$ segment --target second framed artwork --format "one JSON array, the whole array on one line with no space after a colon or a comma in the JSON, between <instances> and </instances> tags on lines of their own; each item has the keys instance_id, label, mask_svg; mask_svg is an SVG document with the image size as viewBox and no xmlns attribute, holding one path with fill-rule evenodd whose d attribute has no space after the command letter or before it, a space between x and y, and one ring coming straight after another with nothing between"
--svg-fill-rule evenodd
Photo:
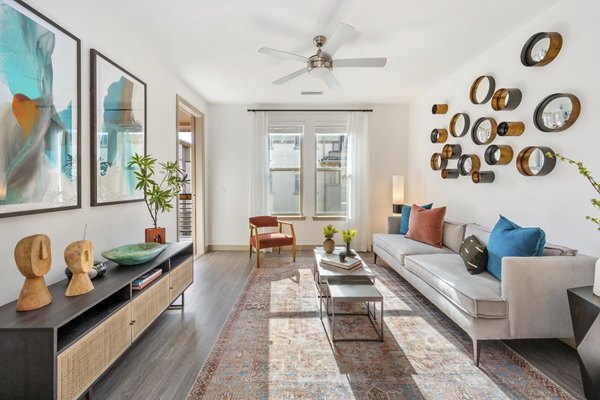
<instances>
[{"instance_id":1,"label":"second framed artwork","mask_svg":"<svg viewBox=\"0 0 600 400\"><path fill-rule=\"evenodd\" d=\"M97 206L139 201L143 201L143 192L136 189L135 169L127 166L133 154L146 154L146 84L142 81L94 49L90 50L91 69L91 146L92 161L91 170L91 206Z\"/></svg>"}]
</instances>

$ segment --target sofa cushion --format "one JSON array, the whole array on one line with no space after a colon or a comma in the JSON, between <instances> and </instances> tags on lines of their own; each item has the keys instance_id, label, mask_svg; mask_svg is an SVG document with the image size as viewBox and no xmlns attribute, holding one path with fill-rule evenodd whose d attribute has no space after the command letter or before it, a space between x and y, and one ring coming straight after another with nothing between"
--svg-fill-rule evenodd
<instances>
[{"instance_id":1,"label":"sofa cushion","mask_svg":"<svg viewBox=\"0 0 600 400\"><path fill-rule=\"evenodd\" d=\"M470 275L465 268L462 258L457 254L431 254L427 255L412 255L405 257L405 268L415 274L459 308L474 317L489 318L506 318L508 314L508 304L501 296L501 283L486 271L476 275Z\"/></svg>"},{"instance_id":2,"label":"sofa cushion","mask_svg":"<svg viewBox=\"0 0 600 400\"><path fill-rule=\"evenodd\" d=\"M399 230L398 234L406 235L409 229L410 218L411 214L411 206L404 205L402 208L401 218ZM423 205L422 208L428 209L432 209L433 203Z\"/></svg>"},{"instance_id":3,"label":"sofa cushion","mask_svg":"<svg viewBox=\"0 0 600 400\"><path fill-rule=\"evenodd\" d=\"M487 250L473 234L464 240L460 248L459 253L464 263L467 270L470 274L479 274L486 270L488 257Z\"/></svg>"},{"instance_id":4,"label":"sofa cushion","mask_svg":"<svg viewBox=\"0 0 600 400\"><path fill-rule=\"evenodd\" d=\"M523 228L511 221L501 215L499 219L491 233L487 247L488 251L488 263L487 268L490 273L501 281L502 267L502 257L523 257L540 256L543 254L545 242L545 234L543 230L539 228Z\"/></svg>"},{"instance_id":5,"label":"sofa cushion","mask_svg":"<svg viewBox=\"0 0 600 400\"><path fill-rule=\"evenodd\" d=\"M578 250L565 247L546 243L543 254L545 256L573 256L577 255L578 251Z\"/></svg>"},{"instance_id":6,"label":"sofa cushion","mask_svg":"<svg viewBox=\"0 0 600 400\"><path fill-rule=\"evenodd\" d=\"M419 254L446 254L451 253L451 250L444 248L438 248L422 243L407 238L403 235L397 234L388 234L378 233L373 235L373 244L381 248L392 256L404 266L404 255Z\"/></svg>"},{"instance_id":7,"label":"sofa cushion","mask_svg":"<svg viewBox=\"0 0 600 400\"><path fill-rule=\"evenodd\" d=\"M435 208L430 210L414 205L411 207L411 218L409 224L409 230L405 237L415 240L440 248L442 248L443 229L446 207Z\"/></svg>"},{"instance_id":8,"label":"sofa cushion","mask_svg":"<svg viewBox=\"0 0 600 400\"><path fill-rule=\"evenodd\" d=\"M464 237L465 229L465 224L453 221L445 220L444 222L442 243L444 247L446 247L458 253Z\"/></svg>"}]
</instances>

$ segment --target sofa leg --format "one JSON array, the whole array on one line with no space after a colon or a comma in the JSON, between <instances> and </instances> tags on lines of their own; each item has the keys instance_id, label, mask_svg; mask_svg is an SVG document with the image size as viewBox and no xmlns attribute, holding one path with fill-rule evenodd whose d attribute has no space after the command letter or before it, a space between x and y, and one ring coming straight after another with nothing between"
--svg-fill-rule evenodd
<instances>
[{"instance_id":1,"label":"sofa leg","mask_svg":"<svg viewBox=\"0 0 600 400\"><path fill-rule=\"evenodd\" d=\"M477 367L479 366L480 356L482 341L480 340L473 339L473 346L474 358L474 362Z\"/></svg>"},{"instance_id":2,"label":"sofa leg","mask_svg":"<svg viewBox=\"0 0 600 400\"><path fill-rule=\"evenodd\" d=\"M374 264L377 264L377 255L378 254L374 253Z\"/></svg>"}]
</instances>

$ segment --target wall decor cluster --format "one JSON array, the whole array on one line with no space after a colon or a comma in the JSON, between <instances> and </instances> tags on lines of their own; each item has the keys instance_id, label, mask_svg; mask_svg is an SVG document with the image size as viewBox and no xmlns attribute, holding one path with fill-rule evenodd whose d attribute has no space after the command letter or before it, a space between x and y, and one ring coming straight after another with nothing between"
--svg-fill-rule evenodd
<instances>
[{"instance_id":1,"label":"wall decor cluster","mask_svg":"<svg viewBox=\"0 0 600 400\"><path fill-rule=\"evenodd\" d=\"M471 127L471 139L474 144L486 146L483 156L486 164L493 167L509 165L515 159L516 168L521 175L529 177L548 175L556 165L556 159L547 157L546 153L554 153L553 149L543 146L528 146L519 151L516 158L512 145L491 143L498 138L523 136L525 129L525 122L507 119L498 124L494 118L485 115L475 120ZM480 156L476 154L462 154L461 144L446 143L448 139L459 139L469 132L470 118L466 112L454 113L449 122L449 138L445 129L434 129L431 134L431 143L445 143L440 152L433 153L430 160L430 168L435 171L441 171L442 179L456 179L462 176L470 176L474 184L495 182L496 173L492 171L482 171ZM538 130L548 133L561 132L573 125L581 113L581 104L577 96L569 93L554 93L544 98L537 106L533 114L534 124ZM517 109L521 103L523 94L520 88L496 88L496 79L490 75L481 75L474 80L469 89L469 99L472 104L483 105L489 102L492 110L505 113ZM521 53L521 63L527 67L539 67L547 65L557 57L562 47L563 39L558 32L539 32L529 38L523 47ZM447 114L448 104L435 104L432 109L432 114ZM449 166L451 160L457 160L455 169Z\"/></svg>"},{"instance_id":2,"label":"wall decor cluster","mask_svg":"<svg viewBox=\"0 0 600 400\"><path fill-rule=\"evenodd\" d=\"M80 208L80 53L81 45L79 39L52 21L20 1L10 0L0 0L0 111L0 137L2 141L0 147L0 217Z\"/></svg>"},{"instance_id":3,"label":"wall decor cluster","mask_svg":"<svg viewBox=\"0 0 600 400\"><path fill-rule=\"evenodd\" d=\"M143 200L143 192L136 189L135 170L127 165L134 154L146 154L146 84L97 51L92 49L90 54L91 68L91 112L92 152L92 206L115 204Z\"/></svg>"}]
</instances>

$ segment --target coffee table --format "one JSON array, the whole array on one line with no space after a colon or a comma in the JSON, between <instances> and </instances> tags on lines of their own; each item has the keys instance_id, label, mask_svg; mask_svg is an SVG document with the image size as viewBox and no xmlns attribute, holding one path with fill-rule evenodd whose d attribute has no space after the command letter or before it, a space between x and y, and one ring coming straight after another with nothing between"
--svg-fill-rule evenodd
<instances>
[{"instance_id":1,"label":"coffee table","mask_svg":"<svg viewBox=\"0 0 600 400\"><path fill-rule=\"evenodd\" d=\"M360 282L369 281L373 284L375 283L376 275L368 265L363 260L362 267L351 271L347 271L343 269L321 264L321 258L325 253L323 249L319 247L314 249L314 269L313 271L316 285L320 297L324 295L326 290L326 283L330 280L349 283L360 281ZM334 254L346 249L343 247L335 247ZM360 256L358 255L354 257L362 260Z\"/></svg>"}]
</instances>

